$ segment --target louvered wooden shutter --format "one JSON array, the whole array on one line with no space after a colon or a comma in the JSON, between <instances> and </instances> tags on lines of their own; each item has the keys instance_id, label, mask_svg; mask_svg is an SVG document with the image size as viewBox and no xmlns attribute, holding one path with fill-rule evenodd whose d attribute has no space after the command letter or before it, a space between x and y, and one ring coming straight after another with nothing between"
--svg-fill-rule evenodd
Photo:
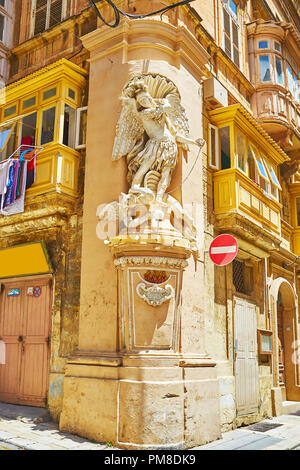
<instances>
[{"instance_id":1,"label":"louvered wooden shutter","mask_svg":"<svg viewBox=\"0 0 300 470\"><path fill-rule=\"evenodd\" d=\"M239 42L238 31L238 27L232 19L232 38L233 52L233 56L232 58L234 62L238 67L240 62L239 57Z\"/></svg>"},{"instance_id":2,"label":"louvered wooden shutter","mask_svg":"<svg viewBox=\"0 0 300 470\"><path fill-rule=\"evenodd\" d=\"M35 22L34 35L38 34L42 32L46 29L47 11L47 0L37 0L36 7L35 18Z\"/></svg>"},{"instance_id":3,"label":"louvered wooden shutter","mask_svg":"<svg viewBox=\"0 0 300 470\"><path fill-rule=\"evenodd\" d=\"M223 8L224 32L224 47L226 54L230 56L231 58L231 29L230 25L231 19L229 13L225 10L227 9Z\"/></svg>"},{"instance_id":4,"label":"louvered wooden shutter","mask_svg":"<svg viewBox=\"0 0 300 470\"><path fill-rule=\"evenodd\" d=\"M49 27L51 27L55 25L60 23L62 19L62 10L63 4L62 6L63 1L61 0L53 0L55 1L51 1L50 10L50 14Z\"/></svg>"}]
</instances>

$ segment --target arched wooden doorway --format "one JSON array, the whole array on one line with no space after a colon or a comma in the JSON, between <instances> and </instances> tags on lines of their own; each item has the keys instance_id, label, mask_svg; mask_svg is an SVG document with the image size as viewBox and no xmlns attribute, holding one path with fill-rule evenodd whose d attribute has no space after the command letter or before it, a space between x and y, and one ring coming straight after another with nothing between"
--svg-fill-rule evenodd
<instances>
[{"instance_id":1,"label":"arched wooden doorway","mask_svg":"<svg viewBox=\"0 0 300 470\"><path fill-rule=\"evenodd\" d=\"M295 347L296 347L298 338L297 325L298 327L297 298L294 289L286 279L282 278L278 278L273 281L270 290L270 299L272 315L273 345L273 374L274 386L281 387L283 400L296 401L300 401L299 365L296 361Z\"/></svg>"}]
</instances>

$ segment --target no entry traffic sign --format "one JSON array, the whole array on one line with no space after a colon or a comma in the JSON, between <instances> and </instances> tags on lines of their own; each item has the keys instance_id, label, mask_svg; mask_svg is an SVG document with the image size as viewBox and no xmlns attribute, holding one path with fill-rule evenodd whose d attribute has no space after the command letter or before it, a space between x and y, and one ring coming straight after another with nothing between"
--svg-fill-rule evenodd
<instances>
[{"instance_id":1,"label":"no entry traffic sign","mask_svg":"<svg viewBox=\"0 0 300 470\"><path fill-rule=\"evenodd\" d=\"M211 244L209 250L209 254L211 259L215 264L220 266L224 266L228 264L233 261L236 256L238 252L238 243L236 239L232 236L228 234L222 234L215 238Z\"/></svg>"}]
</instances>

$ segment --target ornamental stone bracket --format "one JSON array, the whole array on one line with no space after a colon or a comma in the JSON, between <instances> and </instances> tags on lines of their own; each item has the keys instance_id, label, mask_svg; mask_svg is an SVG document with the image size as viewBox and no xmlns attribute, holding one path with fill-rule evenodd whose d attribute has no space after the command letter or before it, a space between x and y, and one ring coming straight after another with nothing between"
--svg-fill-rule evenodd
<instances>
[{"instance_id":1,"label":"ornamental stone bracket","mask_svg":"<svg viewBox=\"0 0 300 470\"><path fill-rule=\"evenodd\" d=\"M151 286L147 287L143 282L137 285L136 291L139 297L145 300L147 304L155 307L161 305L165 302L171 299L174 295L174 291L173 286L167 285L163 288L159 286Z\"/></svg>"}]
</instances>

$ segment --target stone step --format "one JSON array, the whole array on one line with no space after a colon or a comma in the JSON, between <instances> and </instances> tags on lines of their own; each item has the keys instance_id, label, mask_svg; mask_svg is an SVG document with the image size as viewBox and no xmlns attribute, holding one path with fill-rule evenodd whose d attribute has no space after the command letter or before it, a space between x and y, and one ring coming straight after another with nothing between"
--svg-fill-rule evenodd
<instances>
[{"instance_id":1,"label":"stone step","mask_svg":"<svg viewBox=\"0 0 300 470\"><path fill-rule=\"evenodd\" d=\"M300 410L300 402L292 401L283 401L282 404L282 414L287 414L294 413Z\"/></svg>"}]
</instances>

